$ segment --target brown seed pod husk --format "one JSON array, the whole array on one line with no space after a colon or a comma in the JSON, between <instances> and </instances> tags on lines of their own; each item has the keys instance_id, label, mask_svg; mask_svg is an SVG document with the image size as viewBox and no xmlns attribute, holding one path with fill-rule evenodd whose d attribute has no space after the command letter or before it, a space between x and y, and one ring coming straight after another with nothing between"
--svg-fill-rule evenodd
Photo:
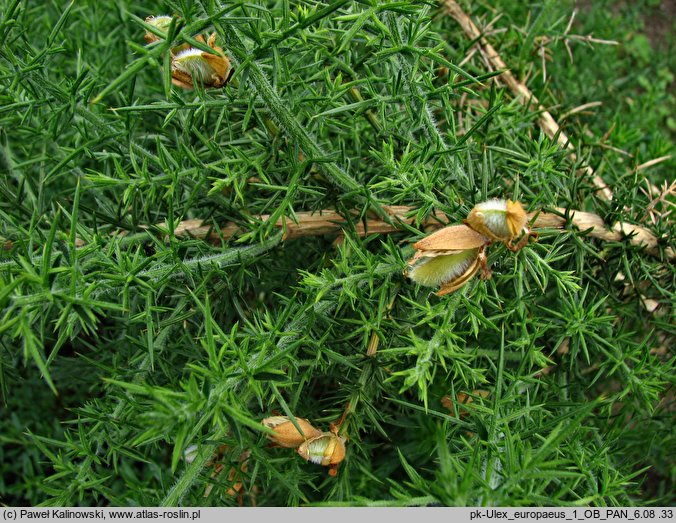
<instances>
[{"instance_id":1,"label":"brown seed pod husk","mask_svg":"<svg viewBox=\"0 0 676 523\"><path fill-rule=\"evenodd\" d=\"M511 235L511 239L513 239L520 235L526 228L526 225L528 221L528 215L520 202L516 201L507 200L507 222Z\"/></svg>"},{"instance_id":2,"label":"brown seed pod husk","mask_svg":"<svg viewBox=\"0 0 676 523\"><path fill-rule=\"evenodd\" d=\"M266 437L278 445L285 448L296 448L307 440L320 436L322 432L312 426L307 419L299 418L294 419L302 431L301 434L288 417L284 416L272 416L261 421L263 425L273 430L275 434L268 434Z\"/></svg>"},{"instance_id":3,"label":"brown seed pod husk","mask_svg":"<svg viewBox=\"0 0 676 523\"><path fill-rule=\"evenodd\" d=\"M440 297L453 292L464 286L467 282L471 280L478 270L481 264L478 256L469 268L460 276L448 282L441 284L440 288L436 295Z\"/></svg>"},{"instance_id":4,"label":"brown seed pod husk","mask_svg":"<svg viewBox=\"0 0 676 523\"><path fill-rule=\"evenodd\" d=\"M479 248L490 242L489 239L466 225L459 224L443 228L431 234L414 244L413 247L420 251L459 251Z\"/></svg>"},{"instance_id":5,"label":"brown seed pod husk","mask_svg":"<svg viewBox=\"0 0 676 523\"><path fill-rule=\"evenodd\" d=\"M404 275L417 284L430 287L441 286L436 295L441 296L458 290L468 282L477 272L481 267L481 279L487 279L491 278L491 272L487 264L486 244L479 248L456 251L416 251L415 255L408 261L409 268L404 271Z\"/></svg>"}]
</instances>

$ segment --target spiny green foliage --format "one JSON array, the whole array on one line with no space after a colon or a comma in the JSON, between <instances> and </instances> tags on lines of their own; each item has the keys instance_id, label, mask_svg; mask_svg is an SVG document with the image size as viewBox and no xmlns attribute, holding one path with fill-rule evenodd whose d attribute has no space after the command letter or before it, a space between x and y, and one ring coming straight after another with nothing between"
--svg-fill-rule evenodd
<instances>
[{"instance_id":1,"label":"spiny green foliage","mask_svg":"<svg viewBox=\"0 0 676 523\"><path fill-rule=\"evenodd\" d=\"M660 186L674 166L673 160L639 171L635 167L673 151L667 104L673 104L666 51L644 60L634 20L594 10L579 19L571 32L622 41L622 47L573 45L574 67L567 62L564 31L573 7L553 1L525 8L504 1L492 41L521 78L532 69L529 87L559 116L590 100L604 102L595 116L573 112L565 131L583 144L575 163L538 129L536 111L523 108L493 77L456 24L434 5L414 2L220 3L206 0L143 5L122 1L109 10L94 2L34 6L6 0L0 10L0 240L0 400L0 501L7 504L88 505L300 505L528 505L673 504L673 344L674 266L625 242L602 243L578 231L541 232L539 241L514 255L499 244L489 251L494 276L441 299L402 278L411 243L426 234L416 225L391 236L355 234L357 223L395 204L414 207L418 225L435 208L459 223L475 202L499 195L522 200L530 210L560 206L597 212L610 223L620 219L645 226L673 248L673 220L660 214L669 207L644 193L646 177ZM347 456L335 478L286 449L269 448L259 421L273 412L294 413L326 429L349 402ZM213 29L237 69L225 89L193 92L170 87L168 49ZM350 219L342 243L328 236L284 241L274 225L279 218L332 207ZM196 217L215 228L230 221L242 227L240 237L214 243L174 235L178 222ZM164 13L181 16L166 42L143 46L144 17ZM612 204L599 200L589 180L577 176L581 164L591 163L616 193ZM544 84L537 45L547 45L552 57ZM243 452L250 452L247 470L235 479L228 474ZM461 408L457 396L479 390L489 393ZM495 13L480 5L472 15L486 21ZM227 492L237 480L243 482L241 500ZM196 444L196 459L187 464L183 452ZM376 356L365 356L377 340ZM214 458L225 465L218 475Z\"/></svg>"}]
</instances>

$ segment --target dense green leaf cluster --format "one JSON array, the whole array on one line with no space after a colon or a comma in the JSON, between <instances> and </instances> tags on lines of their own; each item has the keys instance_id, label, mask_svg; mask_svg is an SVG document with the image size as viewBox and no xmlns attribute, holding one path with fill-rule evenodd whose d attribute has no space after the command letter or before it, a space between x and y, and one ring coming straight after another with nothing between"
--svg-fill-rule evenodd
<instances>
[{"instance_id":1,"label":"dense green leaf cluster","mask_svg":"<svg viewBox=\"0 0 676 523\"><path fill-rule=\"evenodd\" d=\"M81 2L41 5L3 0L0 15L0 503L12 505L477 505L615 505L673 503L674 266L666 255L674 246L669 197L648 193L646 179L661 187L676 165L672 159L642 168L643 163L673 153L673 113L659 106L673 103L667 50L647 60L636 21L652 8L637 3L632 18L592 12L565 32L572 6L556 2L480 4L467 12L486 23L502 12L490 37L504 59L554 113L581 146L575 161L539 130L536 109L523 107L495 77L456 23L434 3L403 1L261 2L171 1L155 4ZM459 223L475 203L493 197L519 199L530 210L565 207L598 213L609 225L619 220L642 225L662 239L655 257L626 241L606 243L575 229L540 231L539 241L514 254L501 245L490 247L491 281L474 280L459 291L441 298L407 281L401 272L434 209ZM273 413L301 416L326 429L347 406L347 455L335 478L288 450L269 447L260 421ZM186 91L170 85L169 48L214 30L236 70L224 89ZM287 239L277 220L329 208L346 216L344 234ZM409 205L414 223L393 234L358 235L355 228L393 205ZM197 218L216 231L229 222L240 226L238 237L210 240L175 235L178 223ZM179 15L168 40L145 45L143 19L152 14ZM590 164L616 193L613 202L602 201L589 178L579 175ZM569 39L591 33L628 44L617 47ZM572 109L590 101L604 102L596 117ZM545 46L549 57L545 81L540 58ZM575 63L570 65L565 43L571 45ZM460 405L462 394L471 394L474 402Z\"/></svg>"}]
</instances>

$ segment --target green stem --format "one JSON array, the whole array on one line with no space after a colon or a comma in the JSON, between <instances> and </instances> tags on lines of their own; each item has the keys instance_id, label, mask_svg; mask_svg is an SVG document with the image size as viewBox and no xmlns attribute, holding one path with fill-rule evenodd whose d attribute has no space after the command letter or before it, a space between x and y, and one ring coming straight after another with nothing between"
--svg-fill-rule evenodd
<instances>
[{"instance_id":1,"label":"green stem","mask_svg":"<svg viewBox=\"0 0 676 523\"><path fill-rule=\"evenodd\" d=\"M435 119L429 106L425 100L425 96L413 81L414 68L405 57L399 53L395 55L397 63L402 72L402 78L412 98L417 110L422 116L423 129L427 138L436 142L441 149L446 149L446 145L444 139L436 125ZM384 16L387 25L389 29L392 42L397 48L403 46L403 38L400 25L395 14L391 12L387 12Z\"/></svg>"},{"instance_id":2,"label":"green stem","mask_svg":"<svg viewBox=\"0 0 676 523\"><path fill-rule=\"evenodd\" d=\"M291 112L288 101L282 100L278 95L266 77L260 65L255 61L251 59L251 53L237 34L236 25L231 25L226 28L215 19L214 24L224 41L229 52L242 61L241 66L247 69L246 81L262 99L271 115L279 126L304 153L317 162L317 167L332 185L354 194L360 202L365 204L380 217L388 223L392 223L389 215L373 197L369 189L355 180L352 176L334 161L324 160L331 156L325 152L315 139ZM208 6L204 9L209 11Z\"/></svg>"},{"instance_id":3,"label":"green stem","mask_svg":"<svg viewBox=\"0 0 676 523\"><path fill-rule=\"evenodd\" d=\"M291 333L281 336L276 345L277 349L275 353L265 356L261 362L261 351L254 353L249 359L248 364L249 368L265 365L265 362L274 357L287 348L307 329L309 324L315 316L328 313L337 304L324 301L311 306L288 323L283 332ZM189 464L158 506L177 506L185 496L215 451L217 445L204 444L200 446L198 453L194 461ZM227 379L214 385L210 390L207 405L204 410L205 413L213 412L213 407L224 400L229 392L238 388L247 378L241 370ZM227 434L227 425L209 435L208 441L222 441ZM204 425L211 415L206 413L196 425Z\"/></svg>"}]
</instances>

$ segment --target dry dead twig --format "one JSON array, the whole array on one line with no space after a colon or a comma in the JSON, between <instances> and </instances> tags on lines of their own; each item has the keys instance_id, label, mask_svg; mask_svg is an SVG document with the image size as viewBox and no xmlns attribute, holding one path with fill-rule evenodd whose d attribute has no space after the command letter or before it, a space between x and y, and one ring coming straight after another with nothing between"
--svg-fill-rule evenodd
<instances>
[{"instance_id":1,"label":"dry dead twig","mask_svg":"<svg viewBox=\"0 0 676 523\"><path fill-rule=\"evenodd\" d=\"M569 221L575 227L583 231L589 231L589 236L605 241L622 241L628 238L632 245L643 246L649 254L659 257L659 239L646 228L625 222L618 222L608 228L602 218L595 214L572 209L556 208L551 212L536 212L528 214L534 228L547 228L563 230ZM285 231L284 240L302 237L329 234L344 234L348 220L334 210L324 210L319 212L296 212L297 222L287 218L278 220L274 227ZM384 206L392 221L391 225L376 216L360 221L355 218L351 226L359 236L399 232L404 228L403 224L414 225L416 220L412 217L416 209L405 206ZM227 224L219 229L206 225L199 219L181 221L174 230L175 237L194 237L212 241L231 238L248 231L235 224ZM440 228L449 224L448 218L433 212L421 225L431 229ZM665 250L666 258L670 260L676 257L674 250L670 247ZM255 218L262 221L269 220L270 215L260 215ZM157 225L166 230L166 224Z\"/></svg>"},{"instance_id":2,"label":"dry dead twig","mask_svg":"<svg viewBox=\"0 0 676 523\"><path fill-rule=\"evenodd\" d=\"M661 220L667 219L676 204L668 199L676 196L676 180L670 184L665 180L662 188L656 186L652 184L647 180L644 180L648 190L641 188L642 192L652 199L646 207L646 217L650 219L654 225ZM661 208L659 211L657 208L658 204Z\"/></svg>"}]
</instances>

